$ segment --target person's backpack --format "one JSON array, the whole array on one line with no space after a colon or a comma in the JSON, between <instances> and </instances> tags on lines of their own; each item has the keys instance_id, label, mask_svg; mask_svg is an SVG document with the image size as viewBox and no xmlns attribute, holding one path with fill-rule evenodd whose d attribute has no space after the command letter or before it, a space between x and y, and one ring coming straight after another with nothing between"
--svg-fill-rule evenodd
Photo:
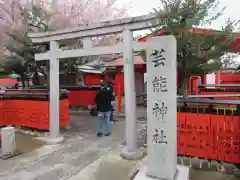
<instances>
[{"instance_id":1,"label":"person's backpack","mask_svg":"<svg viewBox=\"0 0 240 180\"><path fill-rule=\"evenodd\" d=\"M90 115L93 116L97 116L98 114L97 107L95 105L90 111Z\"/></svg>"}]
</instances>

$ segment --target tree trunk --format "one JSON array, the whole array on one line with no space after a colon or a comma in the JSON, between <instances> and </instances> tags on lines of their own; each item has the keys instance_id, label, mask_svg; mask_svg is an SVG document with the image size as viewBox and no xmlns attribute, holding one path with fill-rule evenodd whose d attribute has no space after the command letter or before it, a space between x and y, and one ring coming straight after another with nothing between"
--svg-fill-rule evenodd
<instances>
[{"instance_id":1,"label":"tree trunk","mask_svg":"<svg viewBox=\"0 0 240 180\"><path fill-rule=\"evenodd\" d=\"M22 86L21 88L24 89L25 87L25 75L23 74L20 75Z\"/></svg>"},{"instance_id":2,"label":"tree trunk","mask_svg":"<svg viewBox=\"0 0 240 180\"><path fill-rule=\"evenodd\" d=\"M189 78L187 77L183 77L181 82L179 83L181 83L179 91L180 96L181 95L183 95L183 99L186 100L187 100L188 96L188 82Z\"/></svg>"},{"instance_id":3,"label":"tree trunk","mask_svg":"<svg viewBox=\"0 0 240 180\"><path fill-rule=\"evenodd\" d=\"M39 76L38 71L35 71L33 75L33 79L34 85L40 85L40 80Z\"/></svg>"}]
</instances>

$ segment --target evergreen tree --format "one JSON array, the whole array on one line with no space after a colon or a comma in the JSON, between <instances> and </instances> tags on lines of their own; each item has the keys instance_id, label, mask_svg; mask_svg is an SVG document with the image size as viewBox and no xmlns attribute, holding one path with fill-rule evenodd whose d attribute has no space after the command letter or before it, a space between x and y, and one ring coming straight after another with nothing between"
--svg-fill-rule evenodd
<instances>
[{"instance_id":1,"label":"evergreen tree","mask_svg":"<svg viewBox=\"0 0 240 180\"><path fill-rule=\"evenodd\" d=\"M214 14L213 11L218 5L218 0L160 0L161 4L159 8L153 10L158 16L157 26L152 30L156 31L163 28L167 31L167 34L171 34L175 36L177 41L177 66L180 77L180 85L179 90L180 94L187 95L187 86L188 80L191 75L202 75L206 73L212 72L221 67L221 56L230 51L230 45L235 40L234 35L234 31L239 21L231 21L229 18L224 26L223 26L221 31L206 30L197 28L203 27L208 28L213 21L219 18L224 13L224 8Z\"/></svg>"}]
</instances>

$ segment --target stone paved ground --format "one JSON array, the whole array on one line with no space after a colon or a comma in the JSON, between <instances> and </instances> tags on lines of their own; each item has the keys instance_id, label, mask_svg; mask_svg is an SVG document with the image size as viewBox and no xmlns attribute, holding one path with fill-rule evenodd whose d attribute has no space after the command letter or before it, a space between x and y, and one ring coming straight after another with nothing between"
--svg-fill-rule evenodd
<instances>
[{"instance_id":1,"label":"stone paved ground","mask_svg":"<svg viewBox=\"0 0 240 180\"><path fill-rule=\"evenodd\" d=\"M57 179L64 180L69 178L78 172L90 163L97 159L107 152L111 149L115 147L120 144L120 139L123 139L124 132L122 131L124 128L124 122L122 121L113 125L113 133L111 137L103 137L99 139L95 136L96 128L96 122L93 117L89 117L89 113L83 113L71 117L71 128L65 134L65 140L64 144L60 145L56 150L42 157L35 161L26 164L22 164L19 166L15 165L14 169L9 168L0 174L0 179L13 180L53 180ZM1 167L5 167L5 161L1 160L0 162L0 169L2 169ZM18 163L17 161L14 162Z\"/></svg>"},{"instance_id":2,"label":"stone paved ground","mask_svg":"<svg viewBox=\"0 0 240 180\"><path fill-rule=\"evenodd\" d=\"M124 139L124 121L121 120L113 125L113 133L111 137L106 137L98 138L95 136L96 128L96 117L90 117L88 113L77 113L71 116L71 126L64 134L65 138L65 142L58 146L44 146L46 152L40 154L36 153L34 155L30 153L24 154L25 158L31 156L30 160L22 160L22 156L19 156L11 160L4 161L0 159L0 180L69 180L80 180L85 169L91 167L88 165L100 160L98 159L104 155L107 156L112 156L110 151L119 147L120 142ZM111 161L100 163L102 165L98 169L98 173L100 173L101 177L100 179L95 176L95 179L88 179L91 180L111 180L108 178L115 177L114 173L119 173L128 172L129 169L125 168L127 166L129 167L135 165L124 161L123 161L118 158L119 163L114 163ZM239 180L240 178L214 171L210 171L195 169L191 169L191 180ZM127 180L127 178L121 179L119 175L115 180ZM37 143L34 147L40 147L43 145ZM114 156L115 158L119 151L116 151ZM109 173L102 173L103 170ZM88 180L87 175L84 180ZM25 143L26 147L29 144ZM38 154L38 159L35 158ZM34 142L30 141L28 142L32 143ZM26 150L27 153L30 150Z\"/></svg>"},{"instance_id":3,"label":"stone paved ground","mask_svg":"<svg viewBox=\"0 0 240 180\"><path fill-rule=\"evenodd\" d=\"M29 163L25 165L10 171L10 174L3 177L0 179L18 180L16 179L29 180L43 180L41 179L49 180L53 180L57 179L66 180L83 169L87 165L97 159L102 155L106 153L110 150L109 143L111 143L111 139L102 139L101 141L97 140L88 140L87 138L78 141L77 139L73 140L68 140L64 146L56 151L45 156L41 158L37 161Z\"/></svg>"}]
</instances>

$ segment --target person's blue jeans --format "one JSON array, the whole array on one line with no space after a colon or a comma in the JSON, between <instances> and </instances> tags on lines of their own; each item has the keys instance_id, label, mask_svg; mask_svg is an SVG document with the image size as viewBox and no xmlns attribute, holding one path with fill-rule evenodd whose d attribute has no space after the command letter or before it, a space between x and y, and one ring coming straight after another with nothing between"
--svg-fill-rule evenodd
<instances>
[{"instance_id":1,"label":"person's blue jeans","mask_svg":"<svg viewBox=\"0 0 240 180\"><path fill-rule=\"evenodd\" d=\"M104 120L105 120L106 132L106 133L110 133L110 127L111 125L110 120L110 116L111 112L109 111L107 112L98 112L98 133L102 133L102 125Z\"/></svg>"}]
</instances>

